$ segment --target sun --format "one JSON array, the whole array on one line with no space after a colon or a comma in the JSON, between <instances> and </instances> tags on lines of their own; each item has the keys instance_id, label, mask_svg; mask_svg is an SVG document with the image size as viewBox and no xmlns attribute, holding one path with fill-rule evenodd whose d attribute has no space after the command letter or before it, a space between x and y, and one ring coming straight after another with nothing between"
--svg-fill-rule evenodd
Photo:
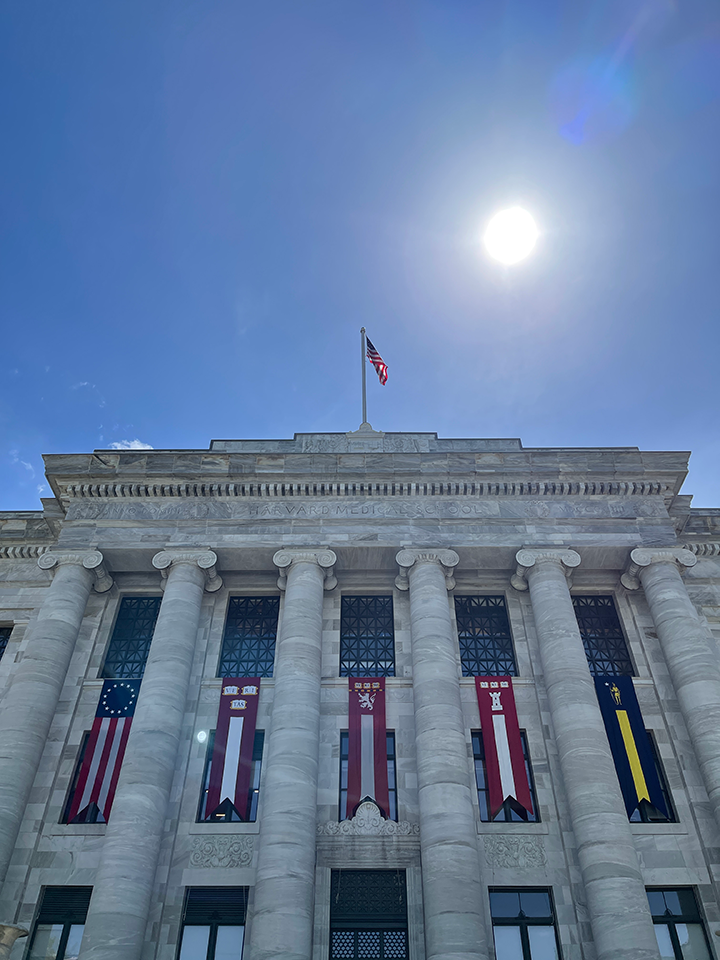
<instances>
[{"instance_id":1,"label":"sun","mask_svg":"<svg viewBox=\"0 0 720 960\"><path fill-rule=\"evenodd\" d=\"M531 214L519 207L513 207L496 213L488 224L483 239L487 251L495 259L507 265L511 265L525 259L532 251L539 236L539 230Z\"/></svg>"}]
</instances>

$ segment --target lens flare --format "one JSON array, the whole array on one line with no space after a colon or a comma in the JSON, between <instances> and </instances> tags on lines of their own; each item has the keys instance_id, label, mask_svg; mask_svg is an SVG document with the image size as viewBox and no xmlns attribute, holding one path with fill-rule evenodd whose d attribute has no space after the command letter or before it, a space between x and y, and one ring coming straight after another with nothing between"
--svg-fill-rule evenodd
<instances>
[{"instance_id":1,"label":"lens flare","mask_svg":"<svg viewBox=\"0 0 720 960\"><path fill-rule=\"evenodd\" d=\"M507 265L516 263L524 259L532 252L539 236L539 231L533 218L527 211L519 207L514 207L499 212L490 220L483 238L486 249L493 258Z\"/></svg>"}]
</instances>

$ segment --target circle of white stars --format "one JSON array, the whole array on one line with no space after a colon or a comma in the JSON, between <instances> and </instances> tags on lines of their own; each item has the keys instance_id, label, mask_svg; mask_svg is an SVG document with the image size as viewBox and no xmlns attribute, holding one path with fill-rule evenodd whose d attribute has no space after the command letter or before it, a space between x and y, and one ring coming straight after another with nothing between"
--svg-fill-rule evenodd
<instances>
[{"instance_id":1,"label":"circle of white stars","mask_svg":"<svg viewBox=\"0 0 720 960\"><path fill-rule=\"evenodd\" d=\"M108 693L104 693L102 697L102 707L111 715L118 715L126 713L133 703L137 696L135 689L129 684L121 682L116 682L108 689L127 688L130 692L130 696L126 704L125 708L116 710L107 710L107 701Z\"/></svg>"}]
</instances>

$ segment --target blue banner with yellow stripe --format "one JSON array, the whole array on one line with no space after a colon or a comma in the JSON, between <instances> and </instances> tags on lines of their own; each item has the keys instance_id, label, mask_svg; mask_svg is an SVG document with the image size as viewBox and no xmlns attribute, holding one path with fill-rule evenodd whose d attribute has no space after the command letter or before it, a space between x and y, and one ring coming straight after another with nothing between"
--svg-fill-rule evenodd
<instances>
[{"instance_id":1,"label":"blue banner with yellow stripe","mask_svg":"<svg viewBox=\"0 0 720 960\"><path fill-rule=\"evenodd\" d=\"M596 691L628 815L632 814L644 799L664 815L668 815L652 752L631 677L627 676L596 676L595 681Z\"/></svg>"}]
</instances>

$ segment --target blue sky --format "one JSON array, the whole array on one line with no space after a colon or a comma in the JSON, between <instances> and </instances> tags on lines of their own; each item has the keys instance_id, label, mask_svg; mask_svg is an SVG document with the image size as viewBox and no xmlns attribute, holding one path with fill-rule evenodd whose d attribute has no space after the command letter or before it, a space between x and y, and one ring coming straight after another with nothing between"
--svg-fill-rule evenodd
<instances>
[{"instance_id":1,"label":"blue sky","mask_svg":"<svg viewBox=\"0 0 720 960\"><path fill-rule=\"evenodd\" d=\"M720 11L715 0L271 0L262 3L171 0L7 0L0 12L0 315L0 509L35 509L44 494L41 453L83 451L136 441L158 448L205 448L213 437L291 437L294 432L355 430L360 422L358 330L363 324L390 367L387 387L369 377L369 418L375 429L435 431L442 436L520 437L526 446L623 446L694 451L685 491L696 494L695 505L720 506L717 362L718 348L720 164ZM491 214L515 203L529 208L543 230L535 255L511 269L486 257L478 240Z\"/></svg>"}]
</instances>

